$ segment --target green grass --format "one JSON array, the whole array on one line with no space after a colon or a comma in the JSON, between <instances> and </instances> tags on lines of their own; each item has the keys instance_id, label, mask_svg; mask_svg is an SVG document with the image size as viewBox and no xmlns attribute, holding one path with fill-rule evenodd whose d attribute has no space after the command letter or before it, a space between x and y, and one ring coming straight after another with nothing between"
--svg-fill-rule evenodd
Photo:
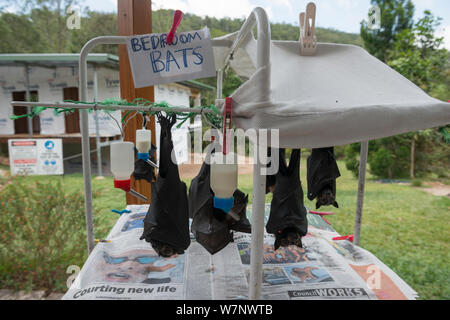
<instances>
[{"instance_id":1,"label":"green grass","mask_svg":"<svg viewBox=\"0 0 450 320\"><path fill-rule=\"evenodd\" d=\"M450 215L450 199L445 197L437 197L408 185L384 184L377 183L368 173L362 221L361 241L360 245L371 252L392 269L413 288L417 291L422 299L450 299L450 283L449 252L450 226L448 222ZM353 234L357 192L357 181L345 167L344 162L338 161L342 176L337 180L337 198L340 208L323 208L336 214L326 218L341 235ZM94 211L97 212L95 231L98 238L105 236L114 224L118 217L111 209L122 209L126 205L123 191L114 189L112 178L106 178L102 180L92 180L94 197ZM81 173L62 177L37 176L27 177L31 181L48 181L60 179L67 191L83 189L83 178ZM249 195L250 203L252 199L252 175L241 175L239 179L239 188ZM302 158L301 179L306 193L306 161ZM315 202L308 201L305 196L305 205L315 209ZM267 203L271 200L270 195L266 199ZM185 180L189 186L190 180Z\"/></svg>"}]
</instances>

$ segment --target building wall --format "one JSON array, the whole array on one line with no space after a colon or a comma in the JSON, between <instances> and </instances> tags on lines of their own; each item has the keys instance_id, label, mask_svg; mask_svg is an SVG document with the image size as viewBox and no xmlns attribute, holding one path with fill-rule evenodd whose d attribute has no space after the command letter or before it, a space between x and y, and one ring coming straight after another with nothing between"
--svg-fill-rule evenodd
<instances>
[{"instance_id":1,"label":"building wall","mask_svg":"<svg viewBox=\"0 0 450 320\"><path fill-rule=\"evenodd\" d=\"M60 67L56 68L30 67L30 90L38 91L39 102L55 102L64 100L63 89L67 87L78 87L78 67ZM14 123L9 117L14 113L10 104L12 100L12 91L25 91L25 68L20 66L8 67L0 65L0 135L14 135ZM120 83L118 70L97 66L98 88L97 101L103 101L107 99L120 99ZM155 85L155 101L160 102L164 101L175 106L189 107L189 98L192 92L188 87L176 84ZM54 110L48 109L40 113L41 134L56 135L65 134L65 119L63 113L56 115ZM173 136L175 151L178 163L182 163L188 161L188 144L189 120L179 128L173 127ZM110 118L115 118L120 125L121 111L107 113L99 110L99 130L101 136L115 136L120 134L120 130L115 121ZM88 71L88 101L94 101L94 85L93 81L94 69L90 65ZM65 144L63 149L65 157L73 155L81 152L81 144ZM81 167L77 164L81 159L76 158L67 161L66 172L80 171ZM89 117L89 131L91 135L95 133L95 112L90 112ZM156 134L157 148L159 144L160 127L156 122L156 132L151 134ZM102 156L103 166L109 169L109 157ZM109 153L109 148L102 150L102 154ZM96 172L96 163L92 172ZM91 156L95 159L95 153Z\"/></svg>"}]
</instances>

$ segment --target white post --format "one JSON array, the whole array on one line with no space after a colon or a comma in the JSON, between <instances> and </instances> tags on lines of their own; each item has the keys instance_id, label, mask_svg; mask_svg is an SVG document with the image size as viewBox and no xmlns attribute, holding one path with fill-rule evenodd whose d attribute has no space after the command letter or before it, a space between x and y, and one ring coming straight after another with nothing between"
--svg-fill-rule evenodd
<instances>
[{"instance_id":1,"label":"white post","mask_svg":"<svg viewBox=\"0 0 450 320\"><path fill-rule=\"evenodd\" d=\"M220 68L217 72L217 81L216 98L218 99L222 99L222 95L223 91L222 87L223 81L223 70L221 69Z\"/></svg>"},{"instance_id":2,"label":"white post","mask_svg":"<svg viewBox=\"0 0 450 320\"><path fill-rule=\"evenodd\" d=\"M24 65L25 79L25 85L26 95L25 99L28 103L30 100L30 85L29 74L30 72L28 64L26 64ZM33 138L33 119L29 117L27 117L28 129L30 139ZM32 109L31 107L27 107L27 113L30 114Z\"/></svg>"},{"instance_id":3,"label":"white post","mask_svg":"<svg viewBox=\"0 0 450 320\"><path fill-rule=\"evenodd\" d=\"M355 218L354 235L354 244L359 246L360 240L362 215L364 197L365 181L367 160L368 156L368 141L364 141L361 143L360 160L359 174L358 187L358 194L356 212Z\"/></svg>"},{"instance_id":4,"label":"white post","mask_svg":"<svg viewBox=\"0 0 450 320\"><path fill-rule=\"evenodd\" d=\"M99 115L99 111L95 109L95 120L96 136L97 158L97 162L98 176L102 176L102 164L101 149L100 143L99 122L98 117ZM98 102L98 75L96 66L94 64L93 69L93 86L94 102Z\"/></svg>"},{"instance_id":5,"label":"white post","mask_svg":"<svg viewBox=\"0 0 450 320\"><path fill-rule=\"evenodd\" d=\"M86 109L80 111L80 125L82 137L82 158L85 193L85 213L87 234L88 252L90 253L93 249L95 245L94 236L93 213L92 208L92 197L91 174L90 152L89 139L88 117L88 113ZM102 44L125 44L127 37L123 36L100 36L102 37L93 38L84 45L80 53L79 62L79 101L86 101L88 88L87 79L87 58L90 50L97 45Z\"/></svg>"},{"instance_id":6,"label":"white post","mask_svg":"<svg viewBox=\"0 0 450 320\"><path fill-rule=\"evenodd\" d=\"M261 174L262 165L259 158L261 154L260 149L261 147L258 133L257 136L257 142L255 145L255 160L253 176L253 191L252 216L251 264L249 298L253 300L260 299L263 273L264 222L265 212L265 199L266 177ZM237 38L233 46L233 51L245 35L253 29L254 21L257 25L257 67L270 67L270 29L267 15L263 8L258 7L253 10L251 15L244 24L239 34L242 38ZM255 97L258 101L263 101L269 97L270 87L270 75L260 84L262 87L262 97Z\"/></svg>"},{"instance_id":7,"label":"white post","mask_svg":"<svg viewBox=\"0 0 450 320\"><path fill-rule=\"evenodd\" d=\"M255 142L255 162L253 170L253 192L252 211L251 256L249 299L256 300L260 298L263 273L264 234L265 201L266 177L261 174L262 165L259 158L260 152L260 146Z\"/></svg>"}]
</instances>

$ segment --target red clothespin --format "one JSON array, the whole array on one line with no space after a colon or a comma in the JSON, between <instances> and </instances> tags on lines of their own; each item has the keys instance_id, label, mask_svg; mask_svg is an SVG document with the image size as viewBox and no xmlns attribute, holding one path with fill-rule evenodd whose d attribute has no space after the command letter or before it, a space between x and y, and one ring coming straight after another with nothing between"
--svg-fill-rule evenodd
<instances>
[{"instance_id":1,"label":"red clothespin","mask_svg":"<svg viewBox=\"0 0 450 320\"><path fill-rule=\"evenodd\" d=\"M322 216L327 215L334 215L334 213L330 212L323 212L311 211L310 209L309 213L318 215Z\"/></svg>"},{"instance_id":2,"label":"red clothespin","mask_svg":"<svg viewBox=\"0 0 450 320\"><path fill-rule=\"evenodd\" d=\"M169 46L172 43L176 30L180 24L182 19L183 14L182 11L178 10L177 9L174 13L173 21L172 26L166 38L166 42Z\"/></svg>"},{"instance_id":3,"label":"red clothespin","mask_svg":"<svg viewBox=\"0 0 450 320\"><path fill-rule=\"evenodd\" d=\"M229 150L229 145L231 141L232 118L232 99L231 97L227 97L226 99L225 97L225 111L224 115L223 134L223 154L227 154Z\"/></svg>"},{"instance_id":4,"label":"red clothespin","mask_svg":"<svg viewBox=\"0 0 450 320\"><path fill-rule=\"evenodd\" d=\"M347 240L351 242L353 242L354 238L354 235L353 234L345 236L337 237L332 238L332 240Z\"/></svg>"}]
</instances>

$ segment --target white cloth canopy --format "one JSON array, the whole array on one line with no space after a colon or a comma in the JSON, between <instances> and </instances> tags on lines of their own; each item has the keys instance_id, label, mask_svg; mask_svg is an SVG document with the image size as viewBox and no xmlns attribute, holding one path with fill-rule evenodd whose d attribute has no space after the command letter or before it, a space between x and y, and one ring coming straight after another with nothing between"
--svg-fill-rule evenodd
<instances>
[{"instance_id":1,"label":"white cloth canopy","mask_svg":"<svg viewBox=\"0 0 450 320\"><path fill-rule=\"evenodd\" d=\"M256 41L251 34L245 38L244 43L235 53L230 65L238 75L250 79L233 93L233 120L237 127L245 130L251 128L279 129L280 147L292 148L297 147L312 148L333 146L380 138L423 129L450 124L450 104L432 98L407 79L368 53L361 47L351 45L319 43L316 56L300 56L299 42L291 41L271 41L271 65L256 69ZM216 67L221 69L230 45L236 37L235 33L214 40ZM270 92L261 92L266 78L270 77Z\"/></svg>"}]
</instances>

